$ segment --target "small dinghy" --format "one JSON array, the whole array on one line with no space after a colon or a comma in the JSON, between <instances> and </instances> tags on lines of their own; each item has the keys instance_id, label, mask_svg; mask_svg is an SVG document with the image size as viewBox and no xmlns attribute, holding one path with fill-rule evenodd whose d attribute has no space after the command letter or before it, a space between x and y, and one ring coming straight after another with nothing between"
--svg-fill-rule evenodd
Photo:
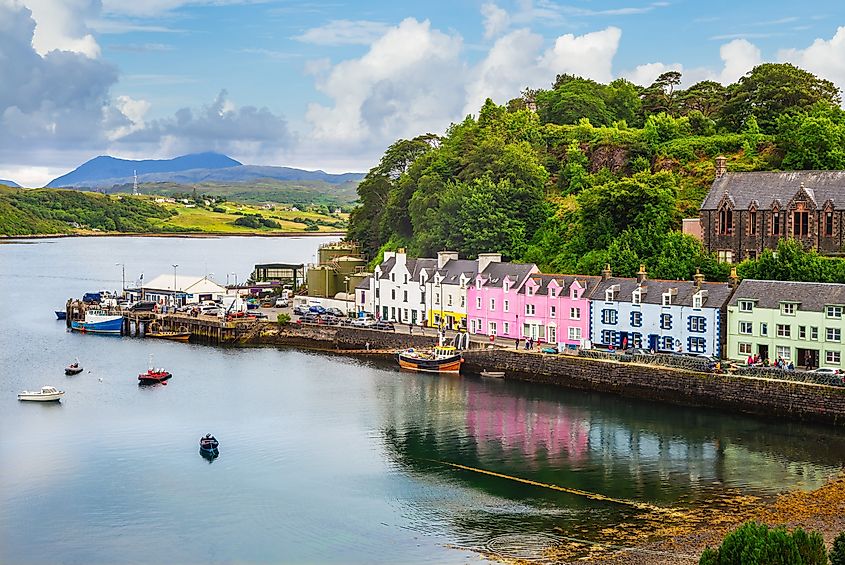
<instances>
[{"instance_id":1,"label":"small dinghy","mask_svg":"<svg viewBox=\"0 0 845 565\"><path fill-rule=\"evenodd\" d=\"M162 368L154 368L153 363L152 353L149 358L149 369L144 373L139 374L138 378L139 382L139 385L146 385L159 383L166 384L166 381L172 377L171 373Z\"/></svg>"},{"instance_id":2,"label":"small dinghy","mask_svg":"<svg viewBox=\"0 0 845 565\"><path fill-rule=\"evenodd\" d=\"M484 370L480 373L482 377L497 378L504 378L505 374L503 371L490 371Z\"/></svg>"},{"instance_id":3,"label":"small dinghy","mask_svg":"<svg viewBox=\"0 0 845 565\"><path fill-rule=\"evenodd\" d=\"M65 374L69 376L78 374L82 372L84 368L80 364L77 358L76 361L70 365L65 368Z\"/></svg>"},{"instance_id":4,"label":"small dinghy","mask_svg":"<svg viewBox=\"0 0 845 565\"><path fill-rule=\"evenodd\" d=\"M219 456L219 442L212 434L207 434L200 439L200 452L204 457L212 459Z\"/></svg>"},{"instance_id":5,"label":"small dinghy","mask_svg":"<svg viewBox=\"0 0 845 565\"><path fill-rule=\"evenodd\" d=\"M40 391L23 391L18 394L18 400L25 401L37 401L42 402L55 401L59 401L64 392L57 389L51 386L43 386Z\"/></svg>"}]
</instances>

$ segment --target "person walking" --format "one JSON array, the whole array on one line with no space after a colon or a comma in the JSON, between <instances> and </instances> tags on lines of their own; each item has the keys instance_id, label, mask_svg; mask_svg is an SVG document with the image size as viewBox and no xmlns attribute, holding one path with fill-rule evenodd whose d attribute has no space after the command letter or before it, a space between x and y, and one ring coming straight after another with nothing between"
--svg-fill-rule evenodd
<instances>
[{"instance_id":1,"label":"person walking","mask_svg":"<svg viewBox=\"0 0 845 565\"><path fill-rule=\"evenodd\" d=\"M518 350L519 348L520 340L521 339L517 338L515 340L515 349Z\"/></svg>"}]
</instances>

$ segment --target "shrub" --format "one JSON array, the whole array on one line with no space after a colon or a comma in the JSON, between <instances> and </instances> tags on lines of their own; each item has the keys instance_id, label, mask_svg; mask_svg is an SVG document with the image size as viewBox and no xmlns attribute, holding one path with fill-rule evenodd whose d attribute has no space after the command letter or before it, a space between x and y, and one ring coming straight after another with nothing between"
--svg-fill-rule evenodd
<instances>
[{"instance_id":1,"label":"shrub","mask_svg":"<svg viewBox=\"0 0 845 565\"><path fill-rule=\"evenodd\" d=\"M218 206L214 206L212 209L213 212L218 213L224 213L227 211L223 208Z\"/></svg>"},{"instance_id":2,"label":"shrub","mask_svg":"<svg viewBox=\"0 0 845 565\"><path fill-rule=\"evenodd\" d=\"M280 313L277 317L277 322L279 326L283 326L289 324L291 320L291 316L289 314L285 313Z\"/></svg>"},{"instance_id":3,"label":"shrub","mask_svg":"<svg viewBox=\"0 0 845 565\"><path fill-rule=\"evenodd\" d=\"M753 522L747 522L726 536L719 548L715 549L708 548L701 554L699 565L826 565L827 557L823 539L818 532L807 533L800 527L791 533L782 527L770 528L766 525Z\"/></svg>"},{"instance_id":4,"label":"shrub","mask_svg":"<svg viewBox=\"0 0 845 565\"><path fill-rule=\"evenodd\" d=\"M834 539L829 556L831 565L845 565L845 532L842 532Z\"/></svg>"}]
</instances>

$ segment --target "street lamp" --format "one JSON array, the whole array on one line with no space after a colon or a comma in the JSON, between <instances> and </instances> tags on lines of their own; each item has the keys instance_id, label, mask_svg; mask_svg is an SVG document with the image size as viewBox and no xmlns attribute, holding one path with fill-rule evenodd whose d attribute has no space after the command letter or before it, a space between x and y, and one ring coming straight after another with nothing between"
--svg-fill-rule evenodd
<instances>
[{"instance_id":1,"label":"street lamp","mask_svg":"<svg viewBox=\"0 0 845 565\"><path fill-rule=\"evenodd\" d=\"M177 270L178 264L173 264L172 266L174 270L173 289L173 304L175 310L176 304L177 281Z\"/></svg>"},{"instance_id":2,"label":"street lamp","mask_svg":"<svg viewBox=\"0 0 845 565\"><path fill-rule=\"evenodd\" d=\"M348 318L350 312L349 309L349 285L350 277L345 275L344 279L346 290L345 298L346 308L346 314Z\"/></svg>"},{"instance_id":3,"label":"street lamp","mask_svg":"<svg viewBox=\"0 0 845 565\"><path fill-rule=\"evenodd\" d=\"M115 266L121 266L122 270L122 281L121 294L121 298L125 298L125 264L121 263L116 263Z\"/></svg>"}]
</instances>

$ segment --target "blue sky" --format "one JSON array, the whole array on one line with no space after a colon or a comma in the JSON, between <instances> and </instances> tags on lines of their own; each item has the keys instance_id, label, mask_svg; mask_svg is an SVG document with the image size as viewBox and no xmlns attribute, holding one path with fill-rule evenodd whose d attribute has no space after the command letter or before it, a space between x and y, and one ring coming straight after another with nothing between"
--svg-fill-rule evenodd
<instances>
[{"instance_id":1,"label":"blue sky","mask_svg":"<svg viewBox=\"0 0 845 565\"><path fill-rule=\"evenodd\" d=\"M708 78L730 83L762 61L791 61L845 87L845 9L840 2L823 1L807 6L784 1L754 2L633 1L469 0L414 2L381 1L191 0L0 0L0 81L11 88L0 96L0 176L29 185L41 184L92 157L104 153L130 158L166 158L193 151L218 150L248 163L298 166L336 171L369 169L392 140L429 131L441 133L448 124L476 111L486 95L503 104L526 86L547 87L561 71L606 81L622 76L645 85L666 69L682 70L686 85Z\"/></svg>"}]
</instances>

